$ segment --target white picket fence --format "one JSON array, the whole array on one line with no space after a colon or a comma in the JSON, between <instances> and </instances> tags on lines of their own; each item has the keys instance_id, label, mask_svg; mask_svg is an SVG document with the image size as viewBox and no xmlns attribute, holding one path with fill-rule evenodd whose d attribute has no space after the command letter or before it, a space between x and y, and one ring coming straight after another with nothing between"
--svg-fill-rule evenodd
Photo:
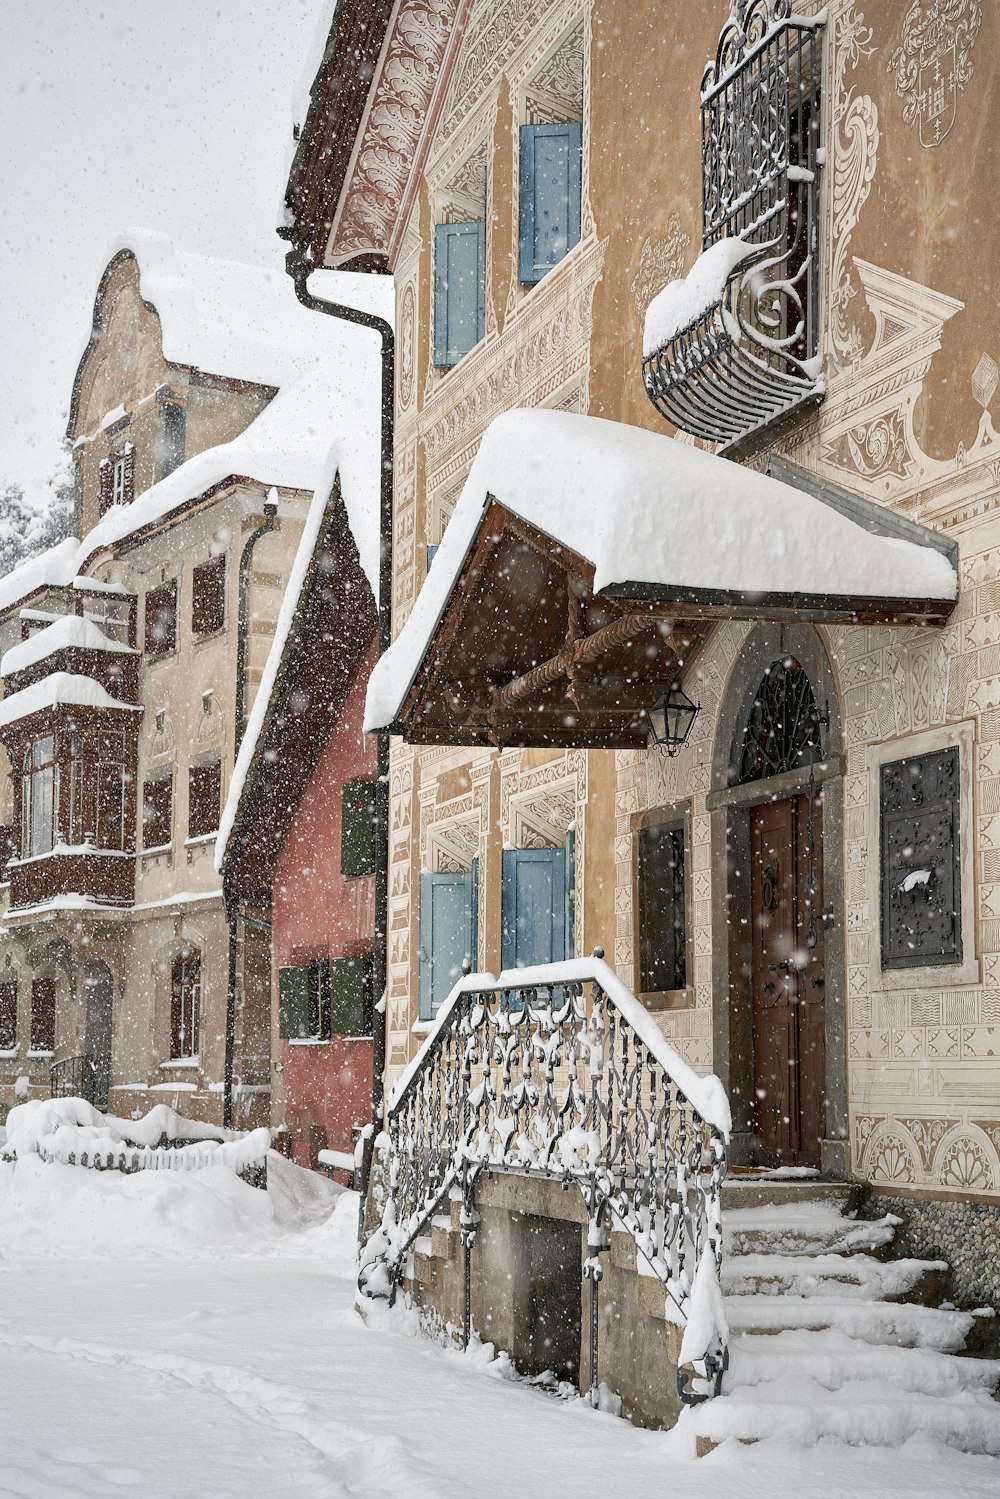
<instances>
[{"instance_id":1,"label":"white picket fence","mask_svg":"<svg viewBox=\"0 0 1000 1499\"><path fill-rule=\"evenodd\" d=\"M169 1147L138 1146L125 1142L82 1142L78 1145L54 1141L38 1141L38 1154L45 1161L103 1171L117 1171L128 1174L140 1171L193 1171L222 1166L257 1184L266 1185L267 1152L270 1146L269 1130L261 1129L235 1141L222 1142L201 1140Z\"/></svg>"}]
</instances>

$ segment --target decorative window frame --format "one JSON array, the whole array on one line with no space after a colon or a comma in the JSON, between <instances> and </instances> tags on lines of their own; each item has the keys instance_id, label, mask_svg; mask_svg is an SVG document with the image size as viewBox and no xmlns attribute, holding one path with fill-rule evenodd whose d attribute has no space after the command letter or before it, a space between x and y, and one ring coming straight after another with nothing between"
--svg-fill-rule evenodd
<instances>
[{"instance_id":1,"label":"decorative window frame","mask_svg":"<svg viewBox=\"0 0 1000 1499\"><path fill-rule=\"evenodd\" d=\"M635 994L649 1011L692 1009L696 1006L696 991L693 979L695 958L694 923L693 811L690 798L635 813L632 820L632 931ZM684 843L684 878L685 970L687 981L683 989L645 992L641 988L641 904L639 894L640 833L647 828L682 828Z\"/></svg>"},{"instance_id":2,"label":"decorative window frame","mask_svg":"<svg viewBox=\"0 0 1000 1499\"><path fill-rule=\"evenodd\" d=\"M870 990L882 993L915 989L950 989L981 984L981 968L977 939L975 861L975 829L973 772L976 743L975 724L969 720L873 745L869 749L867 900L872 946L869 968ZM961 934L963 955L961 962L883 969L881 959L881 869L880 776L882 765L955 747L959 748L959 874L961 893Z\"/></svg>"}]
</instances>

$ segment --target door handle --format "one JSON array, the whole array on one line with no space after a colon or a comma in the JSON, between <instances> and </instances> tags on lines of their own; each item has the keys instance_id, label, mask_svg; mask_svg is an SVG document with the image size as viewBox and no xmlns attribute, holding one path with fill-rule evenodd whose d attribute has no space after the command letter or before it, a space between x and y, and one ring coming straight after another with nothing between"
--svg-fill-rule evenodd
<instances>
[{"instance_id":1,"label":"door handle","mask_svg":"<svg viewBox=\"0 0 1000 1499\"><path fill-rule=\"evenodd\" d=\"M777 990L776 985L773 983L765 980L762 984L762 989L764 993L771 995L776 994Z\"/></svg>"},{"instance_id":2,"label":"door handle","mask_svg":"<svg viewBox=\"0 0 1000 1499\"><path fill-rule=\"evenodd\" d=\"M822 989L825 985L825 979L822 977L815 977L810 979L809 986L812 989Z\"/></svg>"}]
</instances>

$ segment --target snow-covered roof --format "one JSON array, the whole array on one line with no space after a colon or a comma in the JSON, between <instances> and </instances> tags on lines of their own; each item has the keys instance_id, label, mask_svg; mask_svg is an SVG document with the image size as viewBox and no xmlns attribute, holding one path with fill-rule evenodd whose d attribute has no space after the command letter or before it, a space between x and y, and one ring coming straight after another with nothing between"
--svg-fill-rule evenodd
<instances>
[{"instance_id":1,"label":"snow-covered roof","mask_svg":"<svg viewBox=\"0 0 1000 1499\"><path fill-rule=\"evenodd\" d=\"M497 501L595 567L594 593L616 585L668 585L678 590L709 591L751 600L776 593L830 597L946 601L957 598L957 575L951 559L932 546L877 533L809 493L664 435L598 418L548 410L514 410L497 418L487 430L449 525L410 616L392 647L379 661L369 682L365 729L372 730L394 722L445 609L491 500Z\"/></svg>"},{"instance_id":2,"label":"snow-covered roof","mask_svg":"<svg viewBox=\"0 0 1000 1499\"><path fill-rule=\"evenodd\" d=\"M139 713L143 711L141 707L124 703L112 697L101 684L91 678L72 673L56 672L0 701L0 728L47 709L61 705L110 709Z\"/></svg>"},{"instance_id":3,"label":"snow-covered roof","mask_svg":"<svg viewBox=\"0 0 1000 1499\"><path fill-rule=\"evenodd\" d=\"M134 648L111 639L91 620L74 614L65 616L35 633L8 650L0 660L0 677L6 677L24 670L60 650L74 648L87 650L135 654Z\"/></svg>"},{"instance_id":4,"label":"snow-covered roof","mask_svg":"<svg viewBox=\"0 0 1000 1499\"><path fill-rule=\"evenodd\" d=\"M255 756L292 625L296 615L327 510L329 492L317 491L313 497L287 584L267 659L239 748L220 821L216 842L215 867L221 872L227 847L235 825L249 772Z\"/></svg>"},{"instance_id":5,"label":"snow-covered roof","mask_svg":"<svg viewBox=\"0 0 1000 1499\"><path fill-rule=\"evenodd\" d=\"M181 250L167 235L142 228L128 228L110 244L103 262L109 266L121 252L131 252L137 261L142 298L156 309L161 321L164 357L170 362L194 367L206 373L280 387L298 378L307 365L337 357L337 324L302 307L279 259L273 268L226 260ZM374 296L380 311L392 286L388 277L350 277L351 281L381 282L379 289L360 287L360 306L370 307ZM337 297L324 282L338 273L320 271L311 287L318 295Z\"/></svg>"},{"instance_id":6,"label":"snow-covered roof","mask_svg":"<svg viewBox=\"0 0 1000 1499\"><path fill-rule=\"evenodd\" d=\"M380 339L374 331L301 307L289 276L252 268L164 250L170 244L156 235L158 273L147 283L145 250L139 258L141 288L162 314L165 346L172 328L178 343L166 349L167 356L279 386L278 392L245 431L230 441L197 454L125 506L112 506L81 542L70 537L0 578L0 613L43 587L69 587L96 554L163 520L234 475L267 485L328 495L339 471L342 495L363 568L374 592L378 589L380 505ZM308 289L315 296L371 311L392 322L392 278L320 269L311 275ZM250 288L268 287L264 303L276 320L271 342L254 365L245 352L256 345L246 329L259 331L261 308L249 306ZM198 332L199 317L211 300L214 333ZM169 272L175 260L183 268L197 262L201 280ZM234 337L232 358L227 356L226 331Z\"/></svg>"},{"instance_id":7,"label":"snow-covered roof","mask_svg":"<svg viewBox=\"0 0 1000 1499\"><path fill-rule=\"evenodd\" d=\"M643 348L644 357L650 355L696 321L722 299L728 279L738 265L761 247L736 237L724 237L701 253L686 276L669 282L651 301L645 314Z\"/></svg>"}]
</instances>

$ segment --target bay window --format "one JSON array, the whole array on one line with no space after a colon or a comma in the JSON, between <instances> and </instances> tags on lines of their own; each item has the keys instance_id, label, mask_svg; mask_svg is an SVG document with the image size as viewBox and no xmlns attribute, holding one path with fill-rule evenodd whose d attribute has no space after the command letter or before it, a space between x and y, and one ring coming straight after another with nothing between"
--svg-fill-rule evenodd
<instances>
[{"instance_id":1,"label":"bay window","mask_svg":"<svg viewBox=\"0 0 1000 1499\"><path fill-rule=\"evenodd\" d=\"M56 816L58 773L55 751L55 736L50 734L31 740L25 752L22 785L22 838L21 857L26 858L50 852L56 840Z\"/></svg>"}]
</instances>

